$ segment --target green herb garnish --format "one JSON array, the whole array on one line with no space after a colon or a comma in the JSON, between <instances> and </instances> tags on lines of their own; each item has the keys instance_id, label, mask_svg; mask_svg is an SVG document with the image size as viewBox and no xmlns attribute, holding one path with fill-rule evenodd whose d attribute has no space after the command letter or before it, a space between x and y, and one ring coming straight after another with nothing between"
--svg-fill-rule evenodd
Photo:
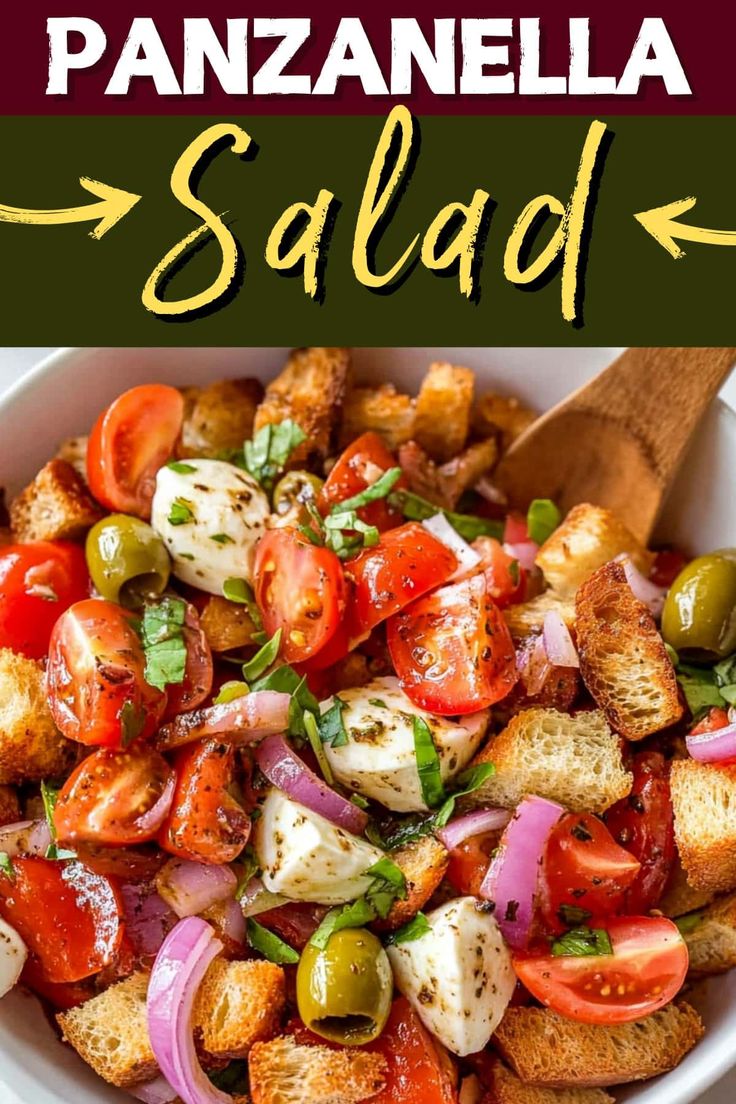
<instances>
[{"instance_id":1,"label":"green herb garnish","mask_svg":"<svg viewBox=\"0 0 736 1104\"><path fill-rule=\"evenodd\" d=\"M683 936L691 933L697 929L703 921L704 915L703 911L695 911L674 919L675 925Z\"/></svg>"},{"instance_id":2,"label":"green herb garnish","mask_svg":"<svg viewBox=\"0 0 736 1104\"><path fill-rule=\"evenodd\" d=\"M572 956L577 957L603 955L613 955L613 949L607 932L602 929L592 929L588 927L582 926L571 930L552 943L551 951L554 956Z\"/></svg>"},{"instance_id":3,"label":"green herb garnish","mask_svg":"<svg viewBox=\"0 0 736 1104\"><path fill-rule=\"evenodd\" d=\"M456 513L440 507L412 492L401 489L393 491L388 496L389 504L400 510L407 519L421 521L442 513L453 527L466 541L471 542L478 537L486 535L502 540L504 524L490 519Z\"/></svg>"},{"instance_id":4,"label":"green herb garnish","mask_svg":"<svg viewBox=\"0 0 736 1104\"><path fill-rule=\"evenodd\" d=\"M278 628L274 634L256 653L252 658L243 664L243 677L249 683L253 680L257 679L274 663L279 651L282 635L282 629Z\"/></svg>"},{"instance_id":5,"label":"green herb garnish","mask_svg":"<svg viewBox=\"0 0 736 1104\"><path fill-rule=\"evenodd\" d=\"M348 744L348 734L343 721L342 714L347 705L337 695L333 695L333 703L326 711L317 717L317 723L322 742L334 747L340 747Z\"/></svg>"},{"instance_id":6,"label":"green herb garnish","mask_svg":"<svg viewBox=\"0 0 736 1104\"><path fill-rule=\"evenodd\" d=\"M54 817L54 813L60 791L43 780L40 785L40 789L45 818L47 822L51 842L47 848L45 856L48 860L59 861L77 858L75 851L57 847L57 832Z\"/></svg>"},{"instance_id":7,"label":"green herb garnish","mask_svg":"<svg viewBox=\"0 0 736 1104\"><path fill-rule=\"evenodd\" d=\"M362 927L376 919L376 911L364 896L351 903L331 909L325 916L309 941L311 945L321 950L326 947L332 935L341 930L348 928Z\"/></svg>"},{"instance_id":8,"label":"green herb garnish","mask_svg":"<svg viewBox=\"0 0 736 1104\"><path fill-rule=\"evenodd\" d=\"M551 499L534 499L529 506L527 514L527 528L529 539L540 545L544 543L559 526L561 519L561 511Z\"/></svg>"},{"instance_id":9,"label":"green herb garnish","mask_svg":"<svg viewBox=\"0 0 736 1104\"><path fill-rule=\"evenodd\" d=\"M15 881L15 873L12 860L8 853L4 851L0 851L0 871L11 881Z\"/></svg>"},{"instance_id":10,"label":"green herb garnish","mask_svg":"<svg viewBox=\"0 0 736 1104\"><path fill-rule=\"evenodd\" d=\"M381 699L376 698L368 699L368 703L374 707L377 708L387 709L388 708L385 702Z\"/></svg>"},{"instance_id":11,"label":"green herb garnish","mask_svg":"<svg viewBox=\"0 0 736 1104\"><path fill-rule=\"evenodd\" d=\"M234 539L225 533L218 533L210 536L210 540L214 542L222 545L235 543Z\"/></svg>"},{"instance_id":12,"label":"green herb garnish","mask_svg":"<svg viewBox=\"0 0 736 1104\"><path fill-rule=\"evenodd\" d=\"M348 511L355 511L373 502L386 497L402 475L402 469L398 466L387 470L372 484L353 496L334 505L330 511L333 515Z\"/></svg>"},{"instance_id":13,"label":"green herb garnish","mask_svg":"<svg viewBox=\"0 0 736 1104\"><path fill-rule=\"evenodd\" d=\"M248 694L249 690L247 683L235 680L231 680L222 685L218 694L213 701L213 705L227 704L235 700Z\"/></svg>"},{"instance_id":14,"label":"green herb garnish","mask_svg":"<svg viewBox=\"0 0 736 1104\"><path fill-rule=\"evenodd\" d=\"M414 918L407 923L390 934L386 940L386 944L393 945L414 941L431 931L431 927L425 915L420 910Z\"/></svg>"},{"instance_id":15,"label":"green herb garnish","mask_svg":"<svg viewBox=\"0 0 736 1104\"><path fill-rule=\"evenodd\" d=\"M197 469L195 466L181 461L171 461L165 466L178 474L191 474L196 473Z\"/></svg>"},{"instance_id":16,"label":"green herb garnish","mask_svg":"<svg viewBox=\"0 0 736 1104\"><path fill-rule=\"evenodd\" d=\"M168 521L172 526L177 526L193 522L195 516L190 502L178 496L171 505Z\"/></svg>"},{"instance_id":17,"label":"green herb garnish","mask_svg":"<svg viewBox=\"0 0 736 1104\"><path fill-rule=\"evenodd\" d=\"M319 703L307 686L306 677L300 677L289 665L281 665L265 676L252 683L250 687L251 691L264 690L272 690L290 694L291 698L288 714L288 734L302 740L308 739L304 724L304 712L307 711L319 718Z\"/></svg>"},{"instance_id":18,"label":"green herb garnish","mask_svg":"<svg viewBox=\"0 0 736 1104\"><path fill-rule=\"evenodd\" d=\"M441 776L441 768L440 759L434 743L431 731L425 720L418 716L414 715L412 720L415 755L422 794L425 804L431 809L440 805L447 799Z\"/></svg>"},{"instance_id":19,"label":"green herb garnish","mask_svg":"<svg viewBox=\"0 0 736 1104\"><path fill-rule=\"evenodd\" d=\"M145 605L141 627L141 639L146 659L145 678L150 685L162 691L168 684L181 684L185 677L187 650L183 630L186 617L186 603L180 598L166 597L158 602Z\"/></svg>"},{"instance_id":20,"label":"green herb garnish","mask_svg":"<svg viewBox=\"0 0 736 1104\"><path fill-rule=\"evenodd\" d=\"M293 451L306 440L307 436L298 424L289 418L279 423L266 425L259 430L251 441L246 442L244 448L245 468L258 483L270 490L276 478L283 470Z\"/></svg>"},{"instance_id":21,"label":"green herb garnish","mask_svg":"<svg viewBox=\"0 0 736 1104\"><path fill-rule=\"evenodd\" d=\"M324 949L334 933L347 928L362 927L378 918L386 918L396 898L405 899L407 891L405 878L399 867L386 856L369 868L366 872L373 880L366 894L357 900L346 905L332 909L328 912L310 940L310 944L320 949Z\"/></svg>"},{"instance_id":22,"label":"green herb garnish","mask_svg":"<svg viewBox=\"0 0 736 1104\"><path fill-rule=\"evenodd\" d=\"M271 932L252 918L247 918L247 937L249 945L271 962L279 964L294 964L298 962L300 957L299 953L282 940L279 936Z\"/></svg>"},{"instance_id":23,"label":"green herb garnish","mask_svg":"<svg viewBox=\"0 0 736 1104\"><path fill-rule=\"evenodd\" d=\"M495 773L495 766L490 762L469 768L458 775L454 782L460 787L449 795L437 811L431 815L420 819L414 818L408 820L393 831L380 845L391 851L422 838L448 823L454 812L457 798L464 796L475 791L490 777Z\"/></svg>"},{"instance_id":24,"label":"green herb garnish","mask_svg":"<svg viewBox=\"0 0 736 1104\"><path fill-rule=\"evenodd\" d=\"M322 774L328 785L332 786L334 782L334 776L323 746L317 720L314 714L308 710L304 710L302 719L307 738L317 760Z\"/></svg>"},{"instance_id":25,"label":"green herb garnish","mask_svg":"<svg viewBox=\"0 0 736 1104\"><path fill-rule=\"evenodd\" d=\"M223 1069L207 1071L207 1076L212 1084L217 1088L232 1095L242 1095L247 1092L248 1082L248 1064L246 1060L233 1060Z\"/></svg>"}]
</instances>

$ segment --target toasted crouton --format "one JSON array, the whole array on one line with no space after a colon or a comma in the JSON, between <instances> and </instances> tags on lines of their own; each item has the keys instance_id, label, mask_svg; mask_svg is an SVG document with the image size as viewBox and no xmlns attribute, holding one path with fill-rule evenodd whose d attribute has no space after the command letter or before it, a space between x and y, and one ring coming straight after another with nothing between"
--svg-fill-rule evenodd
<instances>
[{"instance_id":1,"label":"toasted crouton","mask_svg":"<svg viewBox=\"0 0 736 1104\"><path fill-rule=\"evenodd\" d=\"M194 1008L194 1022L204 1050L215 1058L245 1058L255 1042L272 1037L278 1030L280 1016L285 1002L285 983L283 969L267 961L253 960L229 962L218 958L212 963L198 992Z\"/></svg>"},{"instance_id":2,"label":"toasted crouton","mask_svg":"<svg viewBox=\"0 0 736 1104\"><path fill-rule=\"evenodd\" d=\"M621 563L609 562L596 570L578 591L576 598L576 630L581 673L584 683L614 729L629 740L636 741L676 723L683 713L675 671L650 612L632 593Z\"/></svg>"},{"instance_id":3,"label":"toasted crouton","mask_svg":"<svg viewBox=\"0 0 736 1104\"><path fill-rule=\"evenodd\" d=\"M474 431L483 437L497 432L501 432L503 452L507 450L514 440L536 420L537 415L530 409L526 407L515 397L508 397L489 392L479 396L472 414L472 424Z\"/></svg>"},{"instance_id":4,"label":"toasted crouton","mask_svg":"<svg viewBox=\"0 0 736 1104\"><path fill-rule=\"evenodd\" d=\"M489 804L512 808L527 794L534 794L560 803L572 811L601 813L631 791L633 776L624 770L619 742L600 711L581 712L573 716L552 709L534 708L518 713L499 734L491 739L474 760L472 765L488 762L494 763L496 770L471 797L474 806Z\"/></svg>"},{"instance_id":5,"label":"toasted crouton","mask_svg":"<svg viewBox=\"0 0 736 1104\"><path fill-rule=\"evenodd\" d=\"M271 1036L276 1029L284 1003L285 984L283 970L271 963L253 960L227 962L217 958L209 968L195 1001L192 1026L207 1059L225 1059L246 1056L254 1044ZM146 1004L149 975L141 970L73 1009L57 1015L64 1037L103 1079L121 1088L126 1088L154 1078L158 1071L148 1035Z\"/></svg>"},{"instance_id":6,"label":"toasted crouton","mask_svg":"<svg viewBox=\"0 0 736 1104\"><path fill-rule=\"evenodd\" d=\"M32 481L13 502L10 509L11 525L17 539L21 542L43 540L78 539L103 516L102 511L89 493L83 480L71 464L64 460L56 458L45 465Z\"/></svg>"},{"instance_id":7,"label":"toasted crouton","mask_svg":"<svg viewBox=\"0 0 736 1104\"><path fill-rule=\"evenodd\" d=\"M418 443L412 440L402 445L399 450L399 461L412 491L436 505L446 509L453 509L466 489L475 485L482 476L493 467L498 457L498 446L494 439L489 438L474 443L450 461L438 466Z\"/></svg>"},{"instance_id":8,"label":"toasted crouton","mask_svg":"<svg viewBox=\"0 0 736 1104\"><path fill-rule=\"evenodd\" d=\"M438 888L446 872L449 861L449 854L440 841L430 834L391 852L391 859L400 869L406 878L407 896L404 900L397 899L385 920L376 922L374 926L377 930L392 931L410 921L426 904Z\"/></svg>"},{"instance_id":9,"label":"toasted crouton","mask_svg":"<svg viewBox=\"0 0 736 1104\"><path fill-rule=\"evenodd\" d=\"M256 631L256 627L245 605L232 602L220 596L209 596L200 614L200 624L211 650L215 652L222 652L252 644L252 634Z\"/></svg>"},{"instance_id":10,"label":"toasted crouton","mask_svg":"<svg viewBox=\"0 0 736 1104\"><path fill-rule=\"evenodd\" d=\"M580 585L599 567L622 554L627 554L638 569L647 575L654 556L646 550L610 510L584 503L572 508L562 523L540 548L536 561L549 585L562 595L574 595Z\"/></svg>"},{"instance_id":11,"label":"toasted crouton","mask_svg":"<svg viewBox=\"0 0 736 1104\"><path fill-rule=\"evenodd\" d=\"M576 668L550 666L545 675L541 685L534 694L530 694L525 684L523 674L508 694L494 706L493 713L494 719L505 724L515 715L524 710L537 707L554 709L565 713L570 711L580 690L580 677ZM535 638L528 638L526 645L522 641L519 654L524 647L533 647Z\"/></svg>"},{"instance_id":12,"label":"toasted crouton","mask_svg":"<svg viewBox=\"0 0 736 1104\"><path fill-rule=\"evenodd\" d=\"M685 1002L668 1005L644 1019L618 1025L590 1025L568 1019L546 1008L514 1007L508 1009L494 1036L494 1043L521 1079L533 1085L562 1089L567 1088L609 1086L652 1078L675 1067L702 1036L704 1029L697 1012Z\"/></svg>"},{"instance_id":13,"label":"toasted crouton","mask_svg":"<svg viewBox=\"0 0 736 1104\"><path fill-rule=\"evenodd\" d=\"M87 482L87 453L89 441L89 436L79 436L65 439L60 445L57 451L57 457L71 464L83 480Z\"/></svg>"},{"instance_id":14,"label":"toasted crouton","mask_svg":"<svg viewBox=\"0 0 736 1104\"><path fill-rule=\"evenodd\" d=\"M6 785L0 785L0 826L17 823L22 820L20 804L17 792L13 787Z\"/></svg>"},{"instance_id":15,"label":"toasted crouton","mask_svg":"<svg viewBox=\"0 0 736 1104\"><path fill-rule=\"evenodd\" d=\"M416 402L413 437L436 461L446 461L461 451L465 444L469 430L474 388L474 373L470 369L443 362L438 362L431 365L422 383Z\"/></svg>"},{"instance_id":16,"label":"toasted crouton","mask_svg":"<svg viewBox=\"0 0 736 1104\"><path fill-rule=\"evenodd\" d=\"M202 388L192 388L185 390L185 413L177 455L184 457L209 457L216 458L229 450L242 448L245 441L251 438L256 409L263 396L263 386L256 379L220 380Z\"/></svg>"},{"instance_id":17,"label":"toasted crouton","mask_svg":"<svg viewBox=\"0 0 736 1104\"><path fill-rule=\"evenodd\" d=\"M325 1046L300 1045L290 1036L282 1036L269 1042L255 1044L249 1056L249 1080L253 1104L356 1104L373 1096L384 1087L387 1064L384 1056L357 1048L332 1049Z\"/></svg>"},{"instance_id":18,"label":"toasted crouton","mask_svg":"<svg viewBox=\"0 0 736 1104\"><path fill-rule=\"evenodd\" d=\"M685 872L679 860L676 860L671 871L669 880L664 893L657 906L666 916L676 918L703 908L711 903L714 896L713 892L696 888L690 885Z\"/></svg>"},{"instance_id":19,"label":"toasted crouton","mask_svg":"<svg viewBox=\"0 0 736 1104\"><path fill-rule=\"evenodd\" d=\"M344 448L356 438L369 431L377 432L390 449L394 450L412 437L414 422L414 399L408 395L398 392L392 384L383 384L377 388L357 387L350 390L345 399L339 435L339 447Z\"/></svg>"},{"instance_id":20,"label":"toasted crouton","mask_svg":"<svg viewBox=\"0 0 736 1104\"><path fill-rule=\"evenodd\" d=\"M736 765L722 766L700 763L689 758L672 762L670 779L676 840L681 861L691 885L696 888L715 893L729 892L736 889Z\"/></svg>"},{"instance_id":21,"label":"toasted crouton","mask_svg":"<svg viewBox=\"0 0 736 1104\"><path fill-rule=\"evenodd\" d=\"M689 951L689 971L691 978L721 974L736 966L736 893L726 897L718 899L700 913L695 913L692 918L696 926L689 930L686 927L683 933Z\"/></svg>"},{"instance_id":22,"label":"toasted crouton","mask_svg":"<svg viewBox=\"0 0 736 1104\"><path fill-rule=\"evenodd\" d=\"M330 451L348 383L350 360L349 351L343 348L313 347L294 350L282 372L267 387L263 402L257 408L254 425L255 432L268 424L278 423L290 418L300 426L308 438L290 455L289 467L300 467L310 458L324 459Z\"/></svg>"},{"instance_id":23,"label":"toasted crouton","mask_svg":"<svg viewBox=\"0 0 736 1104\"><path fill-rule=\"evenodd\" d=\"M75 745L61 736L54 723L49 709L41 666L32 660L6 649L0 649L0 784L15 784L27 781L35 781L65 773L74 756Z\"/></svg>"},{"instance_id":24,"label":"toasted crouton","mask_svg":"<svg viewBox=\"0 0 736 1104\"><path fill-rule=\"evenodd\" d=\"M556 1089L540 1087L533 1087L525 1083L500 1061L495 1061L489 1073L491 1098L484 1097L481 1104L614 1104L613 1098L602 1089L589 1088Z\"/></svg>"},{"instance_id":25,"label":"toasted crouton","mask_svg":"<svg viewBox=\"0 0 736 1104\"><path fill-rule=\"evenodd\" d=\"M515 642L519 642L531 634L541 633L546 614L551 611L559 613L568 628L573 628L575 623L575 607L573 598L565 598L550 589L526 602L509 606L503 610L504 617Z\"/></svg>"}]
</instances>

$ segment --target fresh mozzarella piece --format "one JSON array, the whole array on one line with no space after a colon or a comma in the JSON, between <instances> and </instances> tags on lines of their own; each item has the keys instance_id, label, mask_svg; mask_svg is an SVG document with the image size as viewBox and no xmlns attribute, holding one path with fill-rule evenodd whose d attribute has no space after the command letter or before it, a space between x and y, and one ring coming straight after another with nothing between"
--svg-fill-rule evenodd
<instances>
[{"instance_id":1,"label":"fresh mozzarella piece","mask_svg":"<svg viewBox=\"0 0 736 1104\"><path fill-rule=\"evenodd\" d=\"M0 918L0 998L12 989L18 980L27 957L27 950L25 944L14 928Z\"/></svg>"},{"instance_id":2,"label":"fresh mozzarella piece","mask_svg":"<svg viewBox=\"0 0 736 1104\"><path fill-rule=\"evenodd\" d=\"M225 581L230 578L252 579L254 549L265 528L270 509L267 497L255 480L246 472L227 462L197 458L184 461L176 470L168 466L158 471L152 509L152 525L165 542L173 562L173 572L181 581L210 593L220 595Z\"/></svg>"},{"instance_id":3,"label":"fresh mozzarella piece","mask_svg":"<svg viewBox=\"0 0 736 1104\"><path fill-rule=\"evenodd\" d=\"M336 779L346 787L395 811L427 811L417 770L414 744L413 721L416 716L424 719L430 729L440 762L442 779L447 782L470 762L485 734L490 714L486 710L455 721L428 713L415 706L401 689L395 676L375 679L365 687L342 690L338 696L345 706L341 716L349 739L341 746L324 745L326 754ZM331 699L321 705L324 712L333 703Z\"/></svg>"},{"instance_id":4,"label":"fresh mozzarella piece","mask_svg":"<svg viewBox=\"0 0 736 1104\"><path fill-rule=\"evenodd\" d=\"M372 879L364 873L384 856L382 851L340 828L325 818L289 798L275 787L269 793L262 807L262 815L256 822L254 843L257 857L262 870L262 882L268 891L294 899L330 905L345 903L361 896L369 889Z\"/></svg>"},{"instance_id":5,"label":"fresh mozzarella piece","mask_svg":"<svg viewBox=\"0 0 736 1104\"><path fill-rule=\"evenodd\" d=\"M451 1051L462 1056L480 1051L486 1046L502 1017L514 991L516 980L510 956L494 917L471 896L450 901L426 915L431 929L417 939L387 947L397 988L412 1004L428 1029Z\"/></svg>"}]
</instances>

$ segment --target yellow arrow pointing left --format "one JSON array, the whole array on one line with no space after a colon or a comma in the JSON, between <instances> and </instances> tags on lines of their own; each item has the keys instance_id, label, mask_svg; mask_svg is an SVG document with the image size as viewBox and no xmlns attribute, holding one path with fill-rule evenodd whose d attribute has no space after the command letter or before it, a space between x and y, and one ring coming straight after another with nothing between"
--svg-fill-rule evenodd
<instances>
[{"instance_id":1,"label":"yellow arrow pointing left","mask_svg":"<svg viewBox=\"0 0 736 1104\"><path fill-rule=\"evenodd\" d=\"M96 203L74 207L52 210L41 210L17 208L0 203L0 222L20 223L31 225L54 225L90 221L96 221L97 225L90 232L90 236L98 240L132 209L143 197L86 177L80 177L80 185L99 199Z\"/></svg>"},{"instance_id":2,"label":"yellow arrow pointing left","mask_svg":"<svg viewBox=\"0 0 736 1104\"><path fill-rule=\"evenodd\" d=\"M696 197L692 196L635 214L634 217L653 238L676 260L685 256L685 251L677 244L678 240L713 245L736 246L736 231L712 229L681 222L680 217L690 211L696 205Z\"/></svg>"}]
</instances>

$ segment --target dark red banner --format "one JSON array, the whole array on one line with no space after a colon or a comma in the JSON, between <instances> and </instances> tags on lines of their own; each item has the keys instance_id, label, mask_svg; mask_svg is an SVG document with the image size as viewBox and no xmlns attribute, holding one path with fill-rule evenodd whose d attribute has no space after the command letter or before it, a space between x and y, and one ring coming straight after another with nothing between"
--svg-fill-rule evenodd
<instances>
[{"instance_id":1,"label":"dark red banner","mask_svg":"<svg viewBox=\"0 0 736 1104\"><path fill-rule=\"evenodd\" d=\"M736 114L736 83L732 78L736 22L736 5L710 1L692 5L655 0L646 6L629 0L564 4L559 0L529 0L525 5L428 0L420 4L355 3L351 4L283 3L225 0L173 5L144 1L103 4L89 0L4 5L0 50L0 110L6 114L385 114L397 102L407 103L416 114ZM50 80L48 20L81 20L80 29L53 23L54 61ZM284 37L283 28L268 20L310 19ZM654 44L635 46L645 19L644 39L655 35ZM203 21L185 31L185 19ZM361 76L348 74L350 58ZM653 20L663 21L663 30L651 29ZM330 50L337 33L342 42ZM656 69L668 69L667 81Z\"/></svg>"}]
</instances>

